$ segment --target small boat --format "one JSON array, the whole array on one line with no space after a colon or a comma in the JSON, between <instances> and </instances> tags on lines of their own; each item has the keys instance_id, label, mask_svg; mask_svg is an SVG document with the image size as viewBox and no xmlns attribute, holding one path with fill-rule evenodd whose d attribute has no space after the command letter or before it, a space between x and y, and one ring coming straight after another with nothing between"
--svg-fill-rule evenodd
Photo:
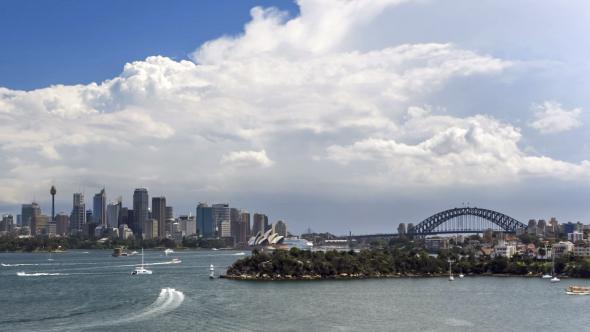
<instances>
[{"instance_id":1,"label":"small boat","mask_svg":"<svg viewBox=\"0 0 590 332\"><path fill-rule=\"evenodd\" d=\"M560 282L560 279L556 276L555 269L555 255L552 248L552 277L550 280L551 283L555 283Z\"/></svg>"},{"instance_id":2,"label":"small boat","mask_svg":"<svg viewBox=\"0 0 590 332\"><path fill-rule=\"evenodd\" d=\"M49 258L46 260L50 261L53 261L54 259L52 257L52 253L50 250L49 254Z\"/></svg>"},{"instance_id":3,"label":"small boat","mask_svg":"<svg viewBox=\"0 0 590 332\"><path fill-rule=\"evenodd\" d=\"M133 256L138 254L138 252L136 251L132 251L132 252L127 255L129 256Z\"/></svg>"},{"instance_id":4,"label":"small boat","mask_svg":"<svg viewBox=\"0 0 590 332\"><path fill-rule=\"evenodd\" d=\"M151 275L152 273L152 271L144 268L144 260L143 247L142 250L141 254L142 258L141 265L140 267L136 267L134 271L130 274L133 275Z\"/></svg>"},{"instance_id":5,"label":"small boat","mask_svg":"<svg viewBox=\"0 0 590 332\"><path fill-rule=\"evenodd\" d=\"M459 278L461 279L464 278L464 274L460 273L462 274L459 274Z\"/></svg>"},{"instance_id":6,"label":"small boat","mask_svg":"<svg viewBox=\"0 0 590 332\"><path fill-rule=\"evenodd\" d=\"M212 248L211 250L216 251L220 250L217 248Z\"/></svg>"},{"instance_id":7,"label":"small boat","mask_svg":"<svg viewBox=\"0 0 590 332\"><path fill-rule=\"evenodd\" d=\"M552 277L552 276L548 274L545 274L540 278L545 279L551 279Z\"/></svg>"},{"instance_id":8,"label":"small boat","mask_svg":"<svg viewBox=\"0 0 590 332\"><path fill-rule=\"evenodd\" d=\"M211 264L209 270L210 274L209 272L209 277L210 279L214 279L214 268L213 264Z\"/></svg>"},{"instance_id":9,"label":"small boat","mask_svg":"<svg viewBox=\"0 0 590 332\"><path fill-rule=\"evenodd\" d=\"M173 258L171 261L171 263L176 264L183 262L178 258Z\"/></svg>"},{"instance_id":10,"label":"small boat","mask_svg":"<svg viewBox=\"0 0 590 332\"><path fill-rule=\"evenodd\" d=\"M167 256L172 253L174 253L174 252L173 250L168 248L169 249L165 249L164 252L166 256Z\"/></svg>"},{"instance_id":11,"label":"small boat","mask_svg":"<svg viewBox=\"0 0 590 332\"><path fill-rule=\"evenodd\" d=\"M449 281L454 281L454 278L452 274L452 262L451 260L447 261L449 262Z\"/></svg>"},{"instance_id":12,"label":"small boat","mask_svg":"<svg viewBox=\"0 0 590 332\"><path fill-rule=\"evenodd\" d=\"M114 248L112 255L114 257L126 256L129 255L125 252L123 247L116 247L118 248Z\"/></svg>"},{"instance_id":13,"label":"small boat","mask_svg":"<svg viewBox=\"0 0 590 332\"><path fill-rule=\"evenodd\" d=\"M576 286L570 285L572 286L567 287L566 290L566 294L571 295L590 295L590 287Z\"/></svg>"}]
</instances>

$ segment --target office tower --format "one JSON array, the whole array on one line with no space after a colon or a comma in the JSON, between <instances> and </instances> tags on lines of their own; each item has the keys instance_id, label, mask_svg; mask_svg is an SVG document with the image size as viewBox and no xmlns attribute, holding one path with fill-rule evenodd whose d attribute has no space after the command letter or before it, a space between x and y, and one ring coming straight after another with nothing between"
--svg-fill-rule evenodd
<instances>
[{"instance_id":1,"label":"office tower","mask_svg":"<svg viewBox=\"0 0 590 332\"><path fill-rule=\"evenodd\" d=\"M252 234L254 236L259 233L262 233L267 232L265 231L269 229L268 221L268 217L264 214L258 213L254 213L253 217Z\"/></svg>"},{"instance_id":2,"label":"office tower","mask_svg":"<svg viewBox=\"0 0 590 332\"><path fill-rule=\"evenodd\" d=\"M243 244L247 244L251 232L250 231L250 215L251 214L246 211L242 211L240 215L241 219L240 225L239 229L238 240L237 242Z\"/></svg>"},{"instance_id":3,"label":"office tower","mask_svg":"<svg viewBox=\"0 0 590 332\"><path fill-rule=\"evenodd\" d=\"M197 233L196 219L194 216L188 215L181 215L180 217L179 215L179 220L181 227L181 228L185 233L188 236L193 235Z\"/></svg>"},{"instance_id":4,"label":"office tower","mask_svg":"<svg viewBox=\"0 0 590 332\"><path fill-rule=\"evenodd\" d=\"M50 217L45 215L34 213L31 219L31 235L35 236L40 235L46 234L48 233L48 229L49 221Z\"/></svg>"},{"instance_id":5,"label":"office tower","mask_svg":"<svg viewBox=\"0 0 590 332\"><path fill-rule=\"evenodd\" d=\"M151 218L158 221L158 238L166 238L166 197L153 197L152 199Z\"/></svg>"},{"instance_id":6,"label":"office tower","mask_svg":"<svg viewBox=\"0 0 590 332\"><path fill-rule=\"evenodd\" d=\"M21 214L17 214L16 219L16 225L19 227L23 226L22 225L22 216Z\"/></svg>"},{"instance_id":7,"label":"office tower","mask_svg":"<svg viewBox=\"0 0 590 332\"><path fill-rule=\"evenodd\" d=\"M119 224L120 214L122 206L121 198L119 198L118 201L114 202L108 204L107 209L107 224L109 228L118 228Z\"/></svg>"},{"instance_id":8,"label":"office tower","mask_svg":"<svg viewBox=\"0 0 590 332\"><path fill-rule=\"evenodd\" d=\"M143 188L135 189L133 197L133 216L134 214L133 224L130 226L135 234L139 237L141 237L143 232L142 228L144 224L148 219L149 197L147 189Z\"/></svg>"},{"instance_id":9,"label":"office tower","mask_svg":"<svg viewBox=\"0 0 590 332\"><path fill-rule=\"evenodd\" d=\"M222 228L222 224L225 223L224 229L229 232L223 233L229 237L230 227L230 211L229 204L225 203L218 204L213 204L212 207L217 230L217 236L224 236L221 234Z\"/></svg>"},{"instance_id":10,"label":"office tower","mask_svg":"<svg viewBox=\"0 0 590 332\"><path fill-rule=\"evenodd\" d=\"M70 227L70 219L68 215L63 213L59 213L55 218L56 230L56 234L62 236L67 235L69 231Z\"/></svg>"},{"instance_id":11,"label":"office tower","mask_svg":"<svg viewBox=\"0 0 590 332\"><path fill-rule=\"evenodd\" d=\"M215 237L216 233L216 222L214 217L213 208L208 206L206 203L199 203L196 210L197 222L197 231L201 237L206 238L210 238Z\"/></svg>"},{"instance_id":12,"label":"office tower","mask_svg":"<svg viewBox=\"0 0 590 332\"><path fill-rule=\"evenodd\" d=\"M96 224L94 220L93 211L91 209L87 209L86 212L86 224Z\"/></svg>"},{"instance_id":13,"label":"office tower","mask_svg":"<svg viewBox=\"0 0 590 332\"><path fill-rule=\"evenodd\" d=\"M406 227L405 223L399 223L397 232L400 237L401 237L405 236L406 232Z\"/></svg>"},{"instance_id":14,"label":"office tower","mask_svg":"<svg viewBox=\"0 0 590 332\"><path fill-rule=\"evenodd\" d=\"M278 220L273 226L273 233L275 233L281 236L286 237L287 237L287 225L282 220Z\"/></svg>"},{"instance_id":15,"label":"office tower","mask_svg":"<svg viewBox=\"0 0 590 332\"><path fill-rule=\"evenodd\" d=\"M239 242L239 238L241 219L241 214L239 209L235 208L231 208L230 211L230 235L233 239L235 244Z\"/></svg>"},{"instance_id":16,"label":"office tower","mask_svg":"<svg viewBox=\"0 0 590 332\"><path fill-rule=\"evenodd\" d=\"M535 235L537 231L537 222L535 219L531 219L528 221L528 225L526 231L528 234Z\"/></svg>"},{"instance_id":17,"label":"office tower","mask_svg":"<svg viewBox=\"0 0 590 332\"><path fill-rule=\"evenodd\" d=\"M120 211L119 212L119 218L118 223L119 227L124 224L128 226L129 226L130 223L129 218L129 211L127 207L121 207Z\"/></svg>"},{"instance_id":18,"label":"office tower","mask_svg":"<svg viewBox=\"0 0 590 332\"><path fill-rule=\"evenodd\" d=\"M26 226L31 227L32 219L33 215L36 214L41 214L40 208L38 204L34 202L30 204L23 204L22 207L21 211L22 219L22 226Z\"/></svg>"},{"instance_id":19,"label":"office tower","mask_svg":"<svg viewBox=\"0 0 590 332\"><path fill-rule=\"evenodd\" d=\"M537 234L541 236L545 236L546 230L546 221L542 219L539 219L537 225Z\"/></svg>"},{"instance_id":20,"label":"office tower","mask_svg":"<svg viewBox=\"0 0 590 332\"><path fill-rule=\"evenodd\" d=\"M50 190L50 193L52 197L52 208L51 221L55 221L55 200L56 190L55 186L52 186Z\"/></svg>"},{"instance_id":21,"label":"office tower","mask_svg":"<svg viewBox=\"0 0 590 332\"><path fill-rule=\"evenodd\" d=\"M171 206L166 206L165 219L167 220L174 219L173 207Z\"/></svg>"},{"instance_id":22,"label":"office tower","mask_svg":"<svg viewBox=\"0 0 590 332\"><path fill-rule=\"evenodd\" d=\"M158 231L159 224L158 220L154 219L149 219L145 220L142 226L142 230L143 230L142 236L144 240L154 239L158 239L159 229Z\"/></svg>"},{"instance_id":23,"label":"office tower","mask_svg":"<svg viewBox=\"0 0 590 332\"><path fill-rule=\"evenodd\" d=\"M13 231L15 225L14 224L14 219L13 215L9 214L5 214L7 215L3 215L1 220L0 221L0 233L9 233Z\"/></svg>"},{"instance_id":24,"label":"office tower","mask_svg":"<svg viewBox=\"0 0 590 332\"><path fill-rule=\"evenodd\" d=\"M82 233L84 226L87 222L85 206L84 197L83 193L73 193L73 207L70 218L70 233L74 235Z\"/></svg>"},{"instance_id":25,"label":"office tower","mask_svg":"<svg viewBox=\"0 0 590 332\"><path fill-rule=\"evenodd\" d=\"M104 187L100 192L94 195L93 202L93 218L94 218L93 222L101 226L107 226L106 213L106 195Z\"/></svg>"}]
</instances>

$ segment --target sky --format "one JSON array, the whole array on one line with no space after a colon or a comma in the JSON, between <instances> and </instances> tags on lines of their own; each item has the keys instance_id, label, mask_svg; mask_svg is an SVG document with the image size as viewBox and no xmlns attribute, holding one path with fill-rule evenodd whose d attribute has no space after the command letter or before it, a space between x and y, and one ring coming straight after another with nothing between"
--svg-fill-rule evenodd
<instances>
[{"instance_id":1,"label":"sky","mask_svg":"<svg viewBox=\"0 0 590 332\"><path fill-rule=\"evenodd\" d=\"M271 221L284 220L295 233L309 229L339 234L393 232L399 222L416 223L440 211L465 204L497 210L524 222L532 218L590 222L590 130L590 99L590 3L586 1L353 0L245 1L44 1L0 1L0 72L0 212L18 213L21 204L36 200L49 212L49 187L56 184L58 211L70 211L73 192L84 191L89 206L92 195L105 186L109 201L121 196L129 207L134 187L147 187L152 196L165 195L177 214L194 212L197 202L228 202L233 206L268 214Z\"/></svg>"}]
</instances>

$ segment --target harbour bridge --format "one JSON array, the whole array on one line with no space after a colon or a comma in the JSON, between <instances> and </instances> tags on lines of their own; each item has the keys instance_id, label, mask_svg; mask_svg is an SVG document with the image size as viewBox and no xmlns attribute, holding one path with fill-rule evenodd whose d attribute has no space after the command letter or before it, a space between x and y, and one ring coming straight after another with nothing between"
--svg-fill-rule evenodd
<instances>
[{"instance_id":1,"label":"harbour bridge","mask_svg":"<svg viewBox=\"0 0 590 332\"><path fill-rule=\"evenodd\" d=\"M515 233L519 230L524 230L527 226L519 221L502 213L491 210L474 207L462 207L447 210L434 214L413 227L408 227L407 233L410 235L422 236L423 235L446 234L459 233L482 233L489 229L496 231L501 231L507 233Z\"/></svg>"}]
</instances>

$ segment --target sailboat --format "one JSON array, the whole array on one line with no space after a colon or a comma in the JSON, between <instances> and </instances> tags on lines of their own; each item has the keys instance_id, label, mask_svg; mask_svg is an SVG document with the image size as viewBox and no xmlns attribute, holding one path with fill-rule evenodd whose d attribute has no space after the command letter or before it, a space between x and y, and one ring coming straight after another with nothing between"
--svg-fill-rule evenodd
<instances>
[{"instance_id":1,"label":"sailboat","mask_svg":"<svg viewBox=\"0 0 590 332\"><path fill-rule=\"evenodd\" d=\"M136 267L134 271L130 274L133 275L151 275L152 273L152 271L144 268L144 254L143 249L142 247L141 256L142 258L141 265L140 267Z\"/></svg>"},{"instance_id":2,"label":"sailboat","mask_svg":"<svg viewBox=\"0 0 590 332\"><path fill-rule=\"evenodd\" d=\"M553 276L550 280L550 282L555 283L560 281L560 280L555 274L555 253L552 247L552 276Z\"/></svg>"},{"instance_id":3,"label":"sailboat","mask_svg":"<svg viewBox=\"0 0 590 332\"><path fill-rule=\"evenodd\" d=\"M214 268L213 264L211 264L209 270L210 274L209 272L209 277L210 279L214 279Z\"/></svg>"},{"instance_id":4,"label":"sailboat","mask_svg":"<svg viewBox=\"0 0 590 332\"><path fill-rule=\"evenodd\" d=\"M454 278L452 274L452 268L451 270L452 265L452 261L451 260L447 261L449 262L449 281L454 281Z\"/></svg>"},{"instance_id":5,"label":"sailboat","mask_svg":"<svg viewBox=\"0 0 590 332\"><path fill-rule=\"evenodd\" d=\"M49 251L49 258L46 260L51 261L55 260L52 258L52 253L53 252Z\"/></svg>"}]
</instances>

